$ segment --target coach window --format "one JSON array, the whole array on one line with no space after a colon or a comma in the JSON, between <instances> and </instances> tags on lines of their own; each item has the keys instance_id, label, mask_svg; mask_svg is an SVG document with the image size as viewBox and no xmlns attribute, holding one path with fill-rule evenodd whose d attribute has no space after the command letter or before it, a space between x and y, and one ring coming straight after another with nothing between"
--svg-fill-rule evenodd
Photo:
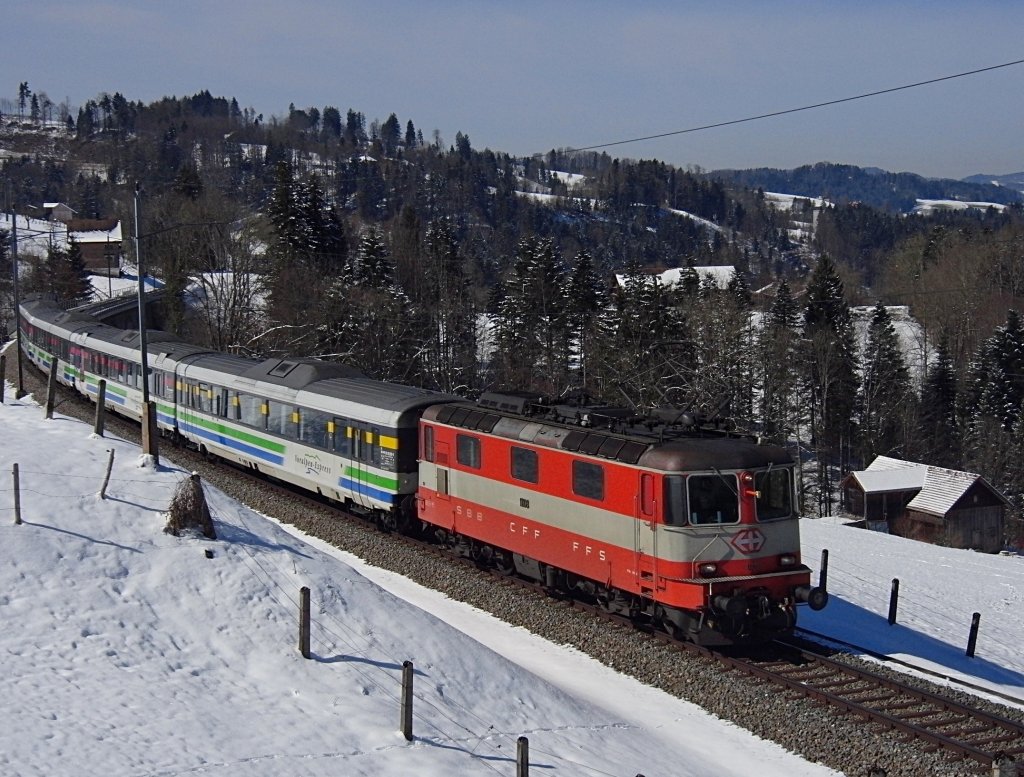
<instances>
[{"instance_id":1,"label":"coach window","mask_svg":"<svg viewBox=\"0 0 1024 777\"><path fill-rule=\"evenodd\" d=\"M481 469L480 439L474 437L461 434L456 434L457 460L459 464L476 469Z\"/></svg>"},{"instance_id":2,"label":"coach window","mask_svg":"<svg viewBox=\"0 0 1024 777\"><path fill-rule=\"evenodd\" d=\"M261 398L249 394L239 393L240 411L240 418L243 424L256 428L265 428L265 417L262 411L263 402Z\"/></svg>"},{"instance_id":3,"label":"coach window","mask_svg":"<svg viewBox=\"0 0 1024 777\"><path fill-rule=\"evenodd\" d=\"M511 451L511 476L515 479L535 484L538 483L538 457L536 451L529 449L512 446Z\"/></svg>"},{"instance_id":4,"label":"coach window","mask_svg":"<svg viewBox=\"0 0 1024 777\"><path fill-rule=\"evenodd\" d=\"M575 459L572 463L572 485L574 494L598 501L604 500L604 468L600 465Z\"/></svg>"},{"instance_id":5,"label":"coach window","mask_svg":"<svg viewBox=\"0 0 1024 777\"><path fill-rule=\"evenodd\" d=\"M352 431L346 419L334 417L334 446L335 450L340 456L351 457L352 445L351 436Z\"/></svg>"},{"instance_id":6,"label":"coach window","mask_svg":"<svg viewBox=\"0 0 1024 777\"><path fill-rule=\"evenodd\" d=\"M696 525L734 523L738 522L738 494L735 475L716 473L709 475L693 475L688 478L688 498L691 522Z\"/></svg>"},{"instance_id":7,"label":"coach window","mask_svg":"<svg viewBox=\"0 0 1024 777\"><path fill-rule=\"evenodd\" d=\"M792 487L790 475L790 470L780 468L756 473L754 479L754 486L756 494L756 504L757 520L762 521L770 521L790 517L792 513Z\"/></svg>"},{"instance_id":8,"label":"coach window","mask_svg":"<svg viewBox=\"0 0 1024 777\"><path fill-rule=\"evenodd\" d=\"M665 524L671 526L682 526L687 524L686 491L686 478L680 475L666 475L663 480L663 519Z\"/></svg>"},{"instance_id":9,"label":"coach window","mask_svg":"<svg viewBox=\"0 0 1024 777\"><path fill-rule=\"evenodd\" d=\"M329 414L319 411L304 408L300 410L300 439L318 448L329 449L329 424L332 418Z\"/></svg>"}]
</instances>

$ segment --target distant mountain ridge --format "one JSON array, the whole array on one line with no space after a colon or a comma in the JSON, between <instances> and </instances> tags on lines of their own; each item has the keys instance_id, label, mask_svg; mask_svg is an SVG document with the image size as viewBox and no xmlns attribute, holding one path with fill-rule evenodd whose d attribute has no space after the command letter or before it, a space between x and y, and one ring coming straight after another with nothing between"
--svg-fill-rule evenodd
<instances>
[{"instance_id":1,"label":"distant mountain ridge","mask_svg":"<svg viewBox=\"0 0 1024 777\"><path fill-rule=\"evenodd\" d=\"M966 183L985 184L991 184L1012 189L1024 194L1024 171L1002 175L998 175L976 174L963 179Z\"/></svg>"},{"instance_id":2,"label":"distant mountain ridge","mask_svg":"<svg viewBox=\"0 0 1024 777\"><path fill-rule=\"evenodd\" d=\"M757 168L742 170L719 170L709 173L708 177L752 188L811 197L821 197L837 203L859 202L892 212L910 213L919 199L940 200L945 199L975 202L989 202L1007 205L1024 201L1024 173L1001 176L974 176L966 180L928 178L909 172L894 173L874 168L862 168L851 165L823 162L791 169Z\"/></svg>"}]
</instances>

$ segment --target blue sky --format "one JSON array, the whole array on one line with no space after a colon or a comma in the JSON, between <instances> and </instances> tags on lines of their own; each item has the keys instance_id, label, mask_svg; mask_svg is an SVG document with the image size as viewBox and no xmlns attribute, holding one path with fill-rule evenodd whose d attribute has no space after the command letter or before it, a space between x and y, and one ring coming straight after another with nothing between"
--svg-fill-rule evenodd
<instances>
[{"instance_id":1,"label":"blue sky","mask_svg":"<svg viewBox=\"0 0 1024 777\"><path fill-rule=\"evenodd\" d=\"M58 102L67 98L75 106L106 91L146 102L168 95L189 95L205 89L269 116L286 114L288 106L353 108L382 121L393 111L404 125L410 118L429 140L436 128L449 145L460 130L475 146L519 154L593 145L667 132L813 104L1024 59L1024 2L752 2L622 2L567 0L558 3L449 1L251 0L104 1L7 0L0 22L0 95L15 99L20 81ZM1024 64L919 88L765 120L608 148L612 156L651 158L708 169L757 166L790 167L824 160L949 177L1024 171Z\"/></svg>"}]
</instances>

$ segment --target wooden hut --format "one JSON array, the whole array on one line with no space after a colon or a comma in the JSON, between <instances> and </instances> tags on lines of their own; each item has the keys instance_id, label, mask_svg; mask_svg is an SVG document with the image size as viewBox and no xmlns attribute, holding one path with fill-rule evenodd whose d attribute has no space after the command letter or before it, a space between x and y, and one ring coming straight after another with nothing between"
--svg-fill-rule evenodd
<instances>
[{"instance_id":1,"label":"wooden hut","mask_svg":"<svg viewBox=\"0 0 1024 777\"><path fill-rule=\"evenodd\" d=\"M864 520L866 527L910 538L951 547L970 548L985 552L999 552L1003 547L1004 520L1008 501L982 477L976 474L879 456L865 470L849 473L841 483L843 509L848 513Z\"/></svg>"}]
</instances>

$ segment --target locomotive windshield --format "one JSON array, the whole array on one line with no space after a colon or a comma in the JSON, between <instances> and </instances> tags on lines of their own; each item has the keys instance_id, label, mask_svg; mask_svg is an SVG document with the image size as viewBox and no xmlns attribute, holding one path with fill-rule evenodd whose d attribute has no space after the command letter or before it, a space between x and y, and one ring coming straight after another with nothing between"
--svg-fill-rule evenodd
<instances>
[{"instance_id":1,"label":"locomotive windshield","mask_svg":"<svg viewBox=\"0 0 1024 777\"><path fill-rule=\"evenodd\" d=\"M786 468L778 468L756 473L755 478L756 503L757 519L762 522L791 517L793 511L791 470Z\"/></svg>"},{"instance_id":2,"label":"locomotive windshield","mask_svg":"<svg viewBox=\"0 0 1024 777\"><path fill-rule=\"evenodd\" d=\"M738 493L735 475L717 473L712 475L692 475L687 478L690 523L695 525L710 524L737 523L739 519Z\"/></svg>"}]
</instances>

